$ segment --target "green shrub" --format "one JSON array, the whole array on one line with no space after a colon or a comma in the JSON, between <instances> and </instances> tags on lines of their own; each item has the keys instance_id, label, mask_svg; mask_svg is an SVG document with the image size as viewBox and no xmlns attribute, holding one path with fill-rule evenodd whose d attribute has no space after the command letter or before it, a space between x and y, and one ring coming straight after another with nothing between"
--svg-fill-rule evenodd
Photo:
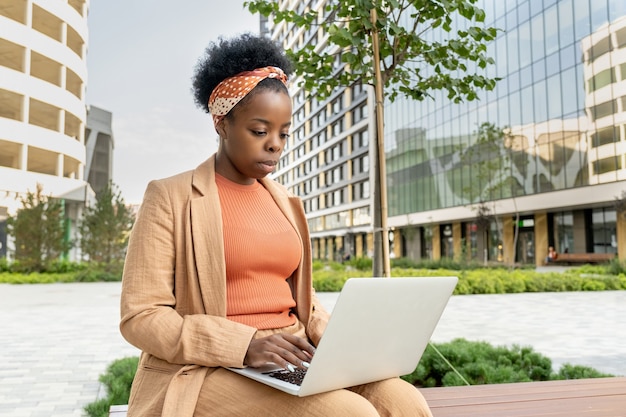
<instances>
[{"instance_id":1,"label":"green shrub","mask_svg":"<svg viewBox=\"0 0 626 417\"><path fill-rule=\"evenodd\" d=\"M106 387L107 393L107 397L86 405L85 410L90 417L107 417L109 413L109 409L111 405L115 405L128 404L132 382L138 365L138 357L129 357L116 360L110 364L105 373L100 376L99 380Z\"/></svg>"},{"instance_id":2,"label":"green shrub","mask_svg":"<svg viewBox=\"0 0 626 417\"><path fill-rule=\"evenodd\" d=\"M340 273L330 269L324 269L313 272L313 285L316 291L325 292L339 292L347 279L355 277L364 277L371 276L371 273L365 273L362 271L354 269L345 271Z\"/></svg>"},{"instance_id":3,"label":"green shrub","mask_svg":"<svg viewBox=\"0 0 626 417\"><path fill-rule=\"evenodd\" d=\"M345 264L357 269L361 271L372 271L373 266L373 262L371 258L363 257L356 257L358 258L353 258L345 263Z\"/></svg>"},{"instance_id":4,"label":"green shrub","mask_svg":"<svg viewBox=\"0 0 626 417\"><path fill-rule=\"evenodd\" d=\"M0 272L10 272L10 264L6 257L0 257Z\"/></svg>"},{"instance_id":5,"label":"green shrub","mask_svg":"<svg viewBox=\"0 0 626 417\"><path fill-rule=\"evenodd\" d=\"M45 272L54 273L62 273L77 272L83 270L87 268L89 264L85 263L73 262L65 260L54 260L48 267Z\"/></svg>"},{"instance_id":6,"label":"green shrub","mask_svg":"<svg viewBox=\"0 0 626 417\"><path fill-rule=\"evenodd\" d=\"M526 283L525 278L528 272L518 270L514 270L509 272L508 276L502 280L502 285L504 293L521 293L526 291Z\"/></svg>"},{"instance_id":7,"label":"green shrub","mask_svg":"<svg viewBox=\"0 0 626 417\"><path fill-rule=\"evenodd\" d=\"M584 291L602 291L606 290L606 285L604 282L595 280L588 280L583 282L582 289Z\"/></svg>"},{"instance_id":8,"label":"green shrub","mask_svg":"<svg viewBox=\"0 0 626 417\"><path fill-rule=\"evenodd\" d=\"M42 272L18 272L22 269L18 262L8 263L4 257L0 262L0 283L23 284L37 284L61 282L91 282L114 281L122 281L123 263L114 263L102 264L86 262L80 263L65 261L56 261L51 263L46 271Z\"/></svg>"},{"instance_id":9,"label":"green shrub","mask_svg":"<svg viewBox=\"0 0 626 417\"><path fill-rule=\"evenodd\" d=\"M321 270L324 268L325 263L319 260L313 260L312 263L312 268L313 272Z\"/></svg>"},{"instance_id":10,"label":"green shrub","mask_svg":"<svg viewBox=\"0 0 626 417\"><path fill-rule=\"evenodd\" d=\"M412 276L459 276L459 281L454 294L482 294L536 292L626 290L626 274L612 275L611 265L590 265L569 269L564 272L538 272L534 269L506 268L501 266L479 267L475 265L461 269L453 269L462 265L451 260L427 261L416 263L406 259L396 259L393 264L391 275L395 277ZM109 264L60 262L53 263L46 273L19 273L15 270L17 262L9 263L5 260L0 259L0 283L35 283L116 281L122 280L123 264L118 262ZM355 258L344 263L334 262L313 261L313 286L318 291L340 291L347 279L353 277L372 277L371 258Z\"/></svg>"},{"instance_id":11,"label":"green shrub","mask_svg":"<svg viewBox=\"0 0 626 417\"><path fill-rule=\"evenodd\" d=\"M618 275L626 273L626 263L623 262L616 258L612 259L610 263L604 266L607 272L611 275Z\"/></svg>"},{"instance_id":12,"label":"green shrub","mask_svg":"<svg viewBox=\"0 0 626 417\"><path fill-rule=\"evenodd\" d=\"M552 379L559 380L573 379L596 378L611 377L613 375L600 372L590 367L571 364L567 363L563 364L558 373L552 375Z\"/></svg>"},{"instance_id":13,"label":"green shrub","mask_svg":"<svg viewBox=\"0 0 626 417\"><path fill-rule=\"evenodd\" d=\"M402 257L400 258L391 259L390 262L390 266L393 268L418 268L419 266L419 262L409 258Z\"/></svg>"},{"instance_id":14,"label":"green shrub","mask_svg":"<svg viewBox=\"0 0 626 417\"><path fill-rule=\"evenodd\" d=\"M536 352L530 347L522 347L515 345L510 347L498 346L493 346L486 342L473 342L460 338L447 343L437 344L429 344L414 372L401 378L415 385L425 387L466 385L465 380L471 385L553 380L551 379L569 379L603 377L612 375L603 374L591 368L579 366L564 365L558 373L552 373L552 363L550 359ZM442 359L437 350L443 355L452 366ZM455 368L461 376L456 373Z\"/></svg>"},{"instance_id":15,"label":"green shrub","mask_svg":"<svg viewBox=\"0 0 626 417\"><path fill-rule=\"evenodd\" d=\"M19 284L35 284L58 283L74 282L75 276L73 273L40 273L36 272L30 273L0 272L0 283Z\"/></svg>"},{"instance_id":16,"label":"green shrub","mask_svg":"<svg viewBox=\"0 0 626 417\"><path fill-rule=\"evenodd\" d=\"M79 272L75 275L75 281L80 282L100 282L121 281L122 277L122 270L121 266L115 267L105 267L101 265L95 265L83 270Z\"/></svg>"},{"instance_id":17,"label":"green shrub","mask_svg":"<svg viewBox=\"0 0 626 417\"><path fill-rule=\"evenodd\" d=\"M415 263L415 268L422 269L445 269L458 271L464 269L469 268L469 264L463 264L454 260L450 258L442 258L438 260L421 260Z\"/></svg>"}]
</instances>

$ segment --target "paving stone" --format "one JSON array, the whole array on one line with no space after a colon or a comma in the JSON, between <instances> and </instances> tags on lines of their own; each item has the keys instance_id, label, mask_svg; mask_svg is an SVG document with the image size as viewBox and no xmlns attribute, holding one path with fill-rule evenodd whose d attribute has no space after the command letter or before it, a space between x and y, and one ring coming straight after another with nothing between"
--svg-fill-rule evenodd
<instances>
[{"instance_id":1,"label":"paving stone","mask_svg":"<svg viewBox=\"0 0 626 417\"><path fill-rule=\"evenodd\" d=\"M97 379L114 359L139 355L138 350L127 343L119 333L119 299L121 283L109 283L96 283L17 285L0 284L0 319L3 324L0 342L0 417L84 417L84 406L104 396L104 388ZM496 345L517 345L531 346L538 352L550 357L556 370L564 363L589 366L614 375L626 375L626 358L622 350L626 343L626 327L621 323L626 314L626 291L557 293L540 293L452 296L432 338L434 342L445 342L461 337L470 340L483 340ZM332 310L337 298L337 293L317 293L326 309Z\"/></svg>"}]
</instances>

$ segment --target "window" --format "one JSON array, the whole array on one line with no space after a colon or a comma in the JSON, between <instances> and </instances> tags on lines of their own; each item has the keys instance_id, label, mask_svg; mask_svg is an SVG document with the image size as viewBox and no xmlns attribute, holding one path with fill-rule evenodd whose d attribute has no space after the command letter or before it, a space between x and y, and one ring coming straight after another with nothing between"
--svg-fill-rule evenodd
<instances>
[{"instance_id":1,"label":"window","mask_svg":"<svg viewBox=\"0 0 626 417\"><path fill-rule=\"evenodd\" d=\"M617 253L616 225L616 213L614 209L604 208L592 210L592 221L593 253Z\"/></svg>"},{"instance_id":2,"label":"window","mask_svg":"<svg viewBox=\"0 0 626 417\"><path fill-rule=\"evenodd\" d=\"M612 156L607 158L601 159L593 162L593 172L595 175L599 175L611 172L618 170L622 168L621 159L622 158L618 157Z\"/></svg>"},{"instance_id":3,"label":"window","mask_svg":"<svg viewBox=\"0 0 626 417\"><path fill-rule=\"evenodd\" d=\"M356 149L366 147L369 145L369 131L367 130L362 130L364 131L357 132L354 136L354 148Z\"/></svg>"},{"instance_id":4,"label":"window","mask_svg":"<svg viewBox=\"0 0 626 417\"><path fill-rule=\"evenodd\" d=\"M342 67L343 66L342 61L342 55L339 51L335 56L335 58L333 64L333 68L336 70Z\"/></svg>"},{"instance_id":5,"label":"window","mask_svg":"<svg viewBox=\"0 0 626 417\"><path fill-rule=\"evenodd\" d=\"M331 103L332 115L335 115L340 113L343 108L343 103L342 96L340 96L340 97L336 99Z\"/></svg>"},{"instance_id":6,"label":"window","mask_svg":"<svg viewBox=\"0 0 626 417\"><path fill-rule=\"evenodd\" d=\"M326 114L325 110L320 110L314 117L314 127L319 127L324 126L324 125L326 121Z\"/></svg>"},{"instance_id":7,"label":"window","mask_svg":"<svg viewBox=\"0 0 626 417\"><path fill-rule=\"evenodd\" d=\"M305 117L305 112L304 108L302 108L298 110L295 115L295 118L298 123L303 121Z\"/></svg>"},{"instance_id":8,"label":"window","mask_svg":"<svg viewBox=\"0 0 626 417\"><path fill-rule=\"evenodd\" d=\"M345 165L342 165L330 171L326 172L326 184L327 186L338 183L339 182L343 180L345 176L344 173L345 169Z\"/></svg>"},{"instance_id":9,"label":"window","mask_svg":"<svg viewBox=\"0 0 626 417\"><path fill-rule=\"evenodd\" d=\"M626 47L626 27L619 30L615 33L617 44L616 46L619 48L623 48Z\"/></svg>"},{"instance_id":10,"label":"window","mask_svg":"<svg viewBox=\"0 0 626 417\"><path fill-rule=\"evenodd\" d=\"M587 52L589 61L592 62L601 56L611 51L612 50L610 36L602 39L591 47Z\"/></svg>"},{"instance_id":11,"label":"window","mask_svg":"<svg viewBox=\"0 0 626 417\"><path fill-rule=\"evenodd\" d=\"M298 104L304 102L305 98L305 94L304 90L300 90L295 96L295 103Z\"/></svg>"},{"instance_id":12,"label":"window","mask_svg":"<svg viewBox=\"0 0 626 417\"><path fill-rule=\"evenodd\" d=\"M311 210L315 210L314 211L319 209L319 197L316 197L310 200L311 204Z\"/></svg>"},{"instance_id":13,"label":"window","mask_svg":"<svg viewBox=\"0 0 626 417\"><path fill-rule=\"evenodd\" d=\"M333 161L338 160L341 156L341 148L338 146L334 146L332 149L332 155L331 157Z\"/></svg>"},{"instance_id":14,"label":"window","mask_svg":"<svg viewBox=\"0 0 626 417\"><path fill-rule=\"evenodd\" d=\"M370 156L366 155L361 157L353 159L352 170L352 175L356 176L357 175L361 173L369 171L369 157Z\"/></svg>"},{"instance_id":15,"label":"window","mask_svg":"<svg viewBox=\"0 0 626 417\"><path fill-rule=\"evenodd\" d=\"M340 189L333 192L333 201L335 205L339 205L344 203L344 193L343 189Z\"/></svg>"},{"instance_id":16,"label":"window","mask_svg":"<svg viewBox=\"0 0 626 417\"><path fill-rule=\"evenodd\" d=\"M550 54L558 50L560 46L559 43L559 27L560 29L559 20L557 6L553 6L546 10L544 15L545 23L545 38L546 54Z\"/></svg>"},{"instance_id":17,"label":"window","mask_svg":"<svg viewBox=\"0 0 626 417\"><path fill-rule=\"evenodd\" d=\"M592 147L596 147L611 143L618 142L620 139L620 131L618 126L613 126L598 130L597 132L591 135L591 143Z\"/></svg>"},{"instance_id":18,"label":"window","mask_svg":"<svg viewBox=\"0 0 626 417\"><path fill-rule=\"evenodd\" d=\"M336 136L340 135L343 131L343 118L339 119L339 120L332 124L332 132L334 136Z\"/></svg>"},{"instance_id":19,"label":"window","mask_svg":"<svg viewBox=\"0 0 626 417\"><path fill-rule=\"evenodd\" d=\"M370 209L369 206L358 208L353 210L353 225L355 226L362 225L366 225L371 223ZM363 239L364 245L366 246L367 239Z\"/></svg>"},{"instance_id":20,"label":"window","mask_svg":"<svg viewBox=\"0 0 626 417\"><path fill-rule=\"evenodd\" d=\"M596 121L598 119L614 114L616 109L616 100L612 100L597 105L592 107L591 108L592 121Z\"/></svg>"},{"instance_id":21,"label":"window","mask_svg":"<svg viewBox=\"0 0 626 417\"><path fill-rule=\"evenodd\" d=\"M609 85L615 81L615 72L613 68L611 68L600 72L591 78L588 82L588 86L589 92L593 92L605 86Z\"/></svg>"},{"instance_id":22,"label":"window","mask_svg":"<svg viewBox=\"0 0 626 417\"><path fill-rule=\"evenodd\" d=\"M574 227L573 212L562 212L554 215L554 237L555 239L554 246L557 253L570 252L573 250L574 244L574 239L573 234Z\"/></svg>"},{"instance_id":23,"label":"window","mask_svg":"<svg viewBox=\"0 0 626 417\"><path fill-rule=\"evenodd\" d=\"M363 200L369 198L370 194L370 190L369 181L364 181L352 185L352 191L353 201Z\"/></svg>"},{"instance_id":24,"label":"window","mask_svg":"<svg viewBox=\"0 0 626 417\"><path fill-rule=\"evenodd\" d=\"M309 172L313 171L313 170L317 169L317 157L313 157L308 160L307 163L309 167Z\"/></svg>"},{"instance_id":25,"label":"window","mask_svg":"<svg viewBox=\"0 0 626 417\"><path fill-rule=\"evenodd\" d=\"M311 148L314 149L318 148L320 145L320 135L317 135L313 137L311 141Z\"/></svg>"},{"instance_id":26,"label":"window","mask_svg":"<svg viewBox=\"0 0 626 417\"><path fill-rule=\"evenodd\" d=\"M364 104L360 106L353 110L353 123L356 123L368 117L367 111L368 112L367 104Z\"/></svg>"},{"instance_id":27,"label":"window","mask_svg":"<svg viewBox=\"0 0 626 417\"><path fill-rule=\"evenodd\" d=\"M344 147L346 143L346 141L344 140L332 147L327 151L327 163L331 162L332 161L336 161L343 157L344 153Z\"/></svg>"},{"instance_id":28,"label":"window","mask_svg":"<svg viewBox=\"0 0 626 417\"><path fill-rule=\"evenodd\" d=\"M296 130L295 135L296 139L298 142L303 140L305 135L304 132L304 127L300 127L300 128Z\"/></svg>"},{"instance_id":29,"label":"window","mask_svg":"<svg viewBox=\"0 0 626 417\"><path fill-rule=\"evenodd\" d=\"M308 219L309 229L312 231L319 231L323 230L323 225L321 216L316 218Z\"/></svg>"},{"instance_id":30,"label":"window","mask_svg":"<svg viewBox=\"0 0 626 417\"><path fill-rule=\"evenodd\" d=\"M352 87L352 99L353 101L358 97L365 91L362 83L355 83Z\"/></svg>"},{"instance_id":31,"label":"window","mask_svg":"<svg viewBox=\"0 0 626 417\"><path fill-rule=\"evenodd\" d=\"M369 170L369 164L370 158L369 160L369 155L362 157L362 172L368 172Z\"/></svg>"},{"instance_id":32,"label":"window","mask_svg":"<svg viewBox=\"0 0 626 417\"><path fill-rule=\"evenodd\" d=\"M334 191L327 194L327 207L332 207L340 205L344 203L344 193L343 189L339 189Z\"/></svg>"}]
</instances>

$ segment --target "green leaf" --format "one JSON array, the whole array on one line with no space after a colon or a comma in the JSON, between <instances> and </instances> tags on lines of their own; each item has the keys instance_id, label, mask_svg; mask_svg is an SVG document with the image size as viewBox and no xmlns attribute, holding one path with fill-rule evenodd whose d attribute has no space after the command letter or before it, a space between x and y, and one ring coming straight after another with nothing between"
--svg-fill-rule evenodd
<instances>
[{"instance_id":1,"label":"green leaf","mask_svg":"<svg viewBox=\"0 0 626 417\"><path fill-rule=\"evenodd\" d=\"M366 83L373 83L371 32L374 28L370 18L371 9L376 7L377 13L376 28L379 34L382 75L387 99L392 101L400 95L417 100L433 97L432 91L443 90L453 102L479 99L478 92L483 89L493 89L498 79L470 73L477 70L483 72L495 62L487 53L486 44L494 40L500 31L495 28L476 25L486 19L485 11L475 6L477 0L441 0L436 2L424 0L411 0L407 2L396 0L387 0L383 6L371 0L348 0L329 3L325 6L325 14L330 17L319 25L328 33L328 43L323 51L315 53L313 48L305 47L295 52L288 52L296 64L296 74L302 77L302 85L311 94L324 97L340 86L348 86L356 80ZM296 28L314 24L318 16L313 12L297 13L287 9L280 10L278 2L257 0L244 2L249 11L273 16L275 21L284 21ZM346 65L346 71L334 72L334 57L326 51L334 51L338 49L342 51L341 61ZM464 28L454 32L453 27ZM408 3L412 7L404 8Z\"/></svg>"}]
</instances>

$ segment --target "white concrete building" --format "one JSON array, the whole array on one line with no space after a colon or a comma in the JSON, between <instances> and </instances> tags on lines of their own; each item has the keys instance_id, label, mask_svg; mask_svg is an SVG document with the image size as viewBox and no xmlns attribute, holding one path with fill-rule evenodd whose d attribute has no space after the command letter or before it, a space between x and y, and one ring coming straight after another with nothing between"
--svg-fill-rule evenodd
<instances>
[{"instance_id":1,"label":"white concrete building","mask_svg":"<svg viewBox=\"0 0 626 417\"><path fill-rule=\"evenodd\" d=\"M38 183L42 185L44 194L65 200L69 239L75 234L75 225L86 199L94 194L85 177L86 154L85 137L86 118L85 89L87 78L87 66L86 61L88 34L87 19L89 0L0 0L0 245L0 257L6 253L5 219L21 206L20 200L28 191L35 192ZM70 254L70 259L76 258L77 254Z\"/></svg>"}]
</instances>

